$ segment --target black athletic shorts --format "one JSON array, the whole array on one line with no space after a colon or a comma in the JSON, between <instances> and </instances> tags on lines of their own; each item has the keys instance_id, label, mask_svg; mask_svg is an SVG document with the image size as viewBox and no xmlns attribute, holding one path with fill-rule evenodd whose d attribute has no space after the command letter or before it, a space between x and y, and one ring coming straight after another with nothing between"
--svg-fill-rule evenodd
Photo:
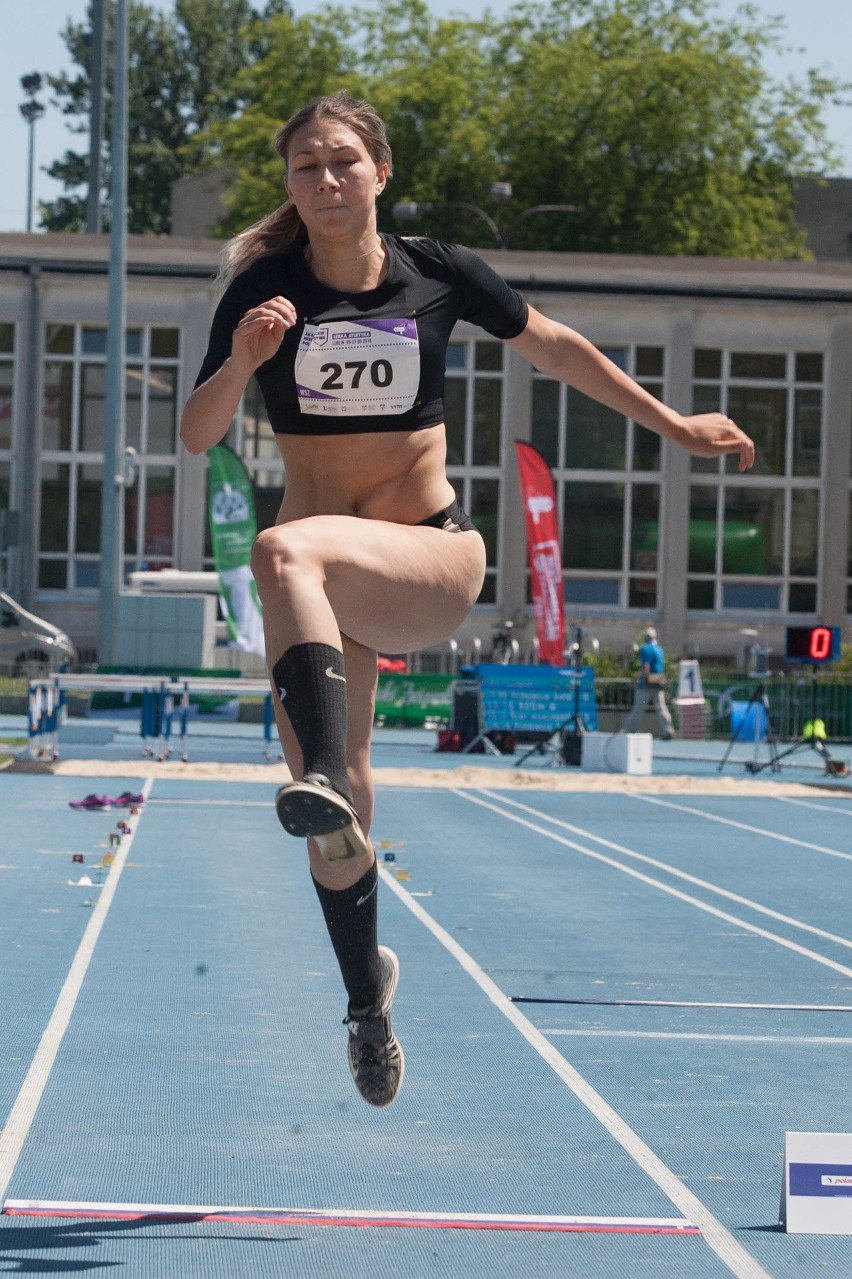
<instances>
[{"instance_id":1,"label":"black athletic shorts","mask_svg":"<svg viewBox=\"0 0 852 1279\"><path fill-rule=\"evenodd\" d=\"M475 525L468 514L464 510L456 499L446 508L419 522L420 525L434 527L451 531L469 531L475 529Z\"/></svg>"}]
</instances>

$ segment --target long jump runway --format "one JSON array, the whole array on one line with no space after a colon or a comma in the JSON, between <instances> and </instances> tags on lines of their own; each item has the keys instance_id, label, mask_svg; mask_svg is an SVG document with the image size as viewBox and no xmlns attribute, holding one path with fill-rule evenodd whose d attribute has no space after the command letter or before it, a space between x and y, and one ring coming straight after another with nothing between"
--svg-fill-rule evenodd
<instances>
[{"instance_id":1,"label":"long jump runway","mask_svg":"<svg viewBox=\"0 0 852 1279\"><path fill-rule=\"evenodd\" d=\"M148 778L146 804L116 842L116 812L73 812L68 803L85 792L139 789L130 764L126 779L0 774L4 835L0 866L0 937L4 972L0 1025L0 1273L75 1275L113 1270L128 1279L352 1275L361 1278L480 1275L495 1279L720 1279L852 1274L849 1239L787 1235L777 1227L784 1132L851 1130L848 1059L852 1045L852 802L840 795L808 798L455 789L382 787L374 831L382 867L380 937L400 954L402 977L393 1017L408 1063L401 1097L388 1111L374 1111L358 1098L346 1067L345 999L301 849L275 823L269 784Z\"/></svg>"}]
</instances>

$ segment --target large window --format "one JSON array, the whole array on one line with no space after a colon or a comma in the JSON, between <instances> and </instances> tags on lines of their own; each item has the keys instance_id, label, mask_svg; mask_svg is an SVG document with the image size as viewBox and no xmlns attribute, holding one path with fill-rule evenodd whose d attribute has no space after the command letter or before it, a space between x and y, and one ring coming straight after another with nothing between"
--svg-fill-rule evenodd
<instances>
[{"instance_id":1,"label":"large window","mask_svg":"<svg viewBox=\"0 0 852 1279\"><path fill-rule=\"evenodd\" d=\"M537 374L533 379L532 443L544 455L554 474L561 517L566 604L652 611L658 608L660 503L660 438L572 388ZM605 354L658 398L663 398L664 352L659 346L603 348Z\"/></svg>"},{"instance_id":2,"label":"large window","mask_svg":"<svg viewBox=\"0 0 852 1279\"><path fill-rule=\"evenodd\" d=\"M42 421L38 582L40 590L98 591L99 569L106 384L106 329L53 323L46 329ZM175 495L179 329L147 327L127 330L125 381L126 444L138 452L136 481L125 491L124 570L170 567L174 561Z\"/></svg>"},{"instance_id":3,"label":"large window","mask_svg":"<svg viewBox=\"0 0 852 1279\"><path fill-rule=\"evenodd\" d=\"M496 603L499 570L497 533L501 491L501 408L503 384L503 344L496 339L475 339L451 342L448 348L445 387L445 417L447 432L447 473L463 507L467 510L485 542L487 561L486 575L478 603Z\"/></svg>"},{"instance_id":4,"label":"large window","mask_svg":"<svg viewBox=\"0 0 852 1279\"><path fill-rule=\"evenodd\" d=\"M4 513L10 509L11 503L12 468L13 379L14 375L14 325L0 322L0 585L5 577L5 539L4 535L5 517Z\"/></svg>"},{"instance_id":5,"label":"large window","mask_svg":"<svg viewBox=\"0 0 852 1279\"><path fill-rule=\"evenodd\" d=\"M849 472L850 476L849 497L849 509L847 539L847 596L846 611L848 616L852 617L852 447L850 447Z\"/></svg>"},{"instance_id":6,"label":"large window","mask_svg":"<svg viewBox=\"0 0 852 1279\"><path fill-rule=\"evenodd\" d=\"M14 325L0 322L0 458L9 459L12 447L12 425L14 358Z\"/></svg>"},{"instance_id":7,"label":"large window","mask_svg":"<svg viewBox=\"0 0 852 1279\"><path fill-rule=\"evenodd\" d=\"M13 390L14 368L14 325L0 322L0 510L9 508L9 482L12 452Z\"/></svg>"},{"instance_id":8,"label":"large window","mask_svg":"<svg viewBox=\"0 0 852 1279\"><path fill-rule=\"evenodd\" d=\"M694 358L693 407L695 412L723 411L736 420L756 441L755 468L740 475L735 456L719 460L691 459L688 607L692 609L816 614L822 459L823 356L815 352L745 352L714 349L696 349Z\"/></svg>"}]
</instances>

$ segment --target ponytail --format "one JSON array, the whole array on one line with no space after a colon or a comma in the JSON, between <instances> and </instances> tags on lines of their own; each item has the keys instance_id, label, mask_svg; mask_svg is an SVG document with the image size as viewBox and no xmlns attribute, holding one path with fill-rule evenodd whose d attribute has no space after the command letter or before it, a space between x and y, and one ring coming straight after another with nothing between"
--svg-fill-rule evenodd
<instances>
[{"instance_id":1,"label":"ponytail","mask_svg":"<svg viewBox=\"0 0 852 1279\"><path fill-rule=\"evenodd\" d=\"M303 223L292 201L288 200L271 213L237 235L227 243L221 255L217 281L223 288L259 258L283 251L298 240L306 240L307 234Z\"/></svg>"}]
</instances>

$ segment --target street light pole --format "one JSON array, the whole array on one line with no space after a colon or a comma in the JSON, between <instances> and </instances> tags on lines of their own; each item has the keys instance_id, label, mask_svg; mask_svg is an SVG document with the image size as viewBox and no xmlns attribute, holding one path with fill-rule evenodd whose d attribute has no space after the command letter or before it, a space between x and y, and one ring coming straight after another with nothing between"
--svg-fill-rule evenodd
<instances>
[{"instance_id":1,"label":"street light pole","mask_svg":"<svg viewBox=\"0 0 852 1279\"><path fill-rule=\"evenodd\" d=\"M436 209L450 207L464 209L475 214L485 221L495 238L498 248L505 248L502 233L493 218L486 212L476 205L460 201L433 201L428 202L397 202L392 207L392 211L395 217L405 221L416 221L423 215L430 213Z\"/></svg>"},{"instance_id":2,"label":"street light pole","mask_svg":"<svg viewBox=\"0 0 852 1279\"><path fill-rule=\"evenodd\" d=\"M27 187L26 230L29 234L32 230L33 195L34 177L34 133L36 121L44 115L46 109L41 102L36 99L35 94L42 88L42 76L36 71L20 78L21 87L28 96L26 101L18 107L29 128L28 171Z\"/></svg>"},{"instance_id":3,"label":"street light pole","mask_svg":"<svg viewBox=\"0 0 852 1279\"><path fill-rule=\"evenodd\" d=\"M504 247L508 247L508 241L512 232L517 225L531 215L546 212L576 212L576 206L569 204L543 204L532 206L524 210L508 223L503 233Z\"/></svg>"},{"instance_id":4,"label":"street light pole","mask_svg":"<svg viewBox=\"0 0 852 1279\"><path fill-rule=\"evenodd\" d=\"M396 202L392 207L393 216L404 221L417 221L422 216L442 208L457 208L466 210L475 214L485 221L495 238L497 249L508 250L510 235L517 225L531 215L546 212L576 212L576 206L569 204L541 204L525 209L516 216L502 229L488 213L476 205L461 201L444 201L412 202ZM500 202L504 202L512 198L511 184L506 182L494 182L491 188L492 197Z\"/></svg>"}]
</instances>

